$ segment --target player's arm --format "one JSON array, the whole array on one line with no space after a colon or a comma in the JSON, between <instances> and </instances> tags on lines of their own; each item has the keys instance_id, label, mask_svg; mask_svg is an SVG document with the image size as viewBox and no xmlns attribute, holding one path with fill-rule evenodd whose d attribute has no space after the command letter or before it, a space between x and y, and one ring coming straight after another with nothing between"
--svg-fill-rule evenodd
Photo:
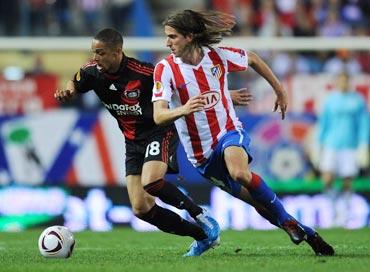
<instances>
[{"instance_id":1,"label":"player's arm","mask_svg":"<svg viewBox=\"0 0 370 272\"><path fill-rule=\"evenodd\" d=\"M160 100L154 101L153 111L153 115L155 123L159 125L167 125L184 116L203 110L205 105L205 101L203 96L199 95L200 96L191 97L185 105L178 107L174 109L169 109L167 100Z\"/></svg>"},{"instance_id":2,"label":"player's arm","mask_svg":"<svg viewBox=\"0 0 370 272\"><path fill-rule=\"evenodd\" d=\"M247 88L240 88L242 89L234 90L230 90L230 94L232 101L234 105L243 106L249 105L250 101L253 100L253 96L248 92Z\"/></svg>"},{"instance_id":3,"label":"player's arm","mask_svg":"<svg viewBox=\"0 0 370 272\"><path fill-rule=\"evenodd\" d=\"M54 94L54 97L59 101L63 102L68 100L76 94L76 88L75 83L73 80L69 80L66 84L65 89L57 89Z\"/></svg>"},{"instance_id":4,"label":"player's arm","mask_svg":"<svg viewBox=\"0 0 370 272\"><path fill-rule=\"evenodd\" d=\"M95 76L90 72L83 68L81 68L73 77L73 79L69 80L66 84L64 89L59 89L55 91L54 96L56 99L62 102L66 101L70 99L78 93L84 93L94 89L95 82Z\"/></svg>"},{"instance_id":5,"label":"player's arm","mask_svg":"<svg viewBox=\"0 0 370 272\"><path fill-rule=\"evenodd\" d=\"M287 108L287 94L279 80L277 78L272 71L264 61L256 54L252 52L248 52L248 65L252 67L255 71L267 80L274 90L277 97L275 103L273 111L279 110L281 113L282 119L284 119Z\"/></svg>"}]
</instances>

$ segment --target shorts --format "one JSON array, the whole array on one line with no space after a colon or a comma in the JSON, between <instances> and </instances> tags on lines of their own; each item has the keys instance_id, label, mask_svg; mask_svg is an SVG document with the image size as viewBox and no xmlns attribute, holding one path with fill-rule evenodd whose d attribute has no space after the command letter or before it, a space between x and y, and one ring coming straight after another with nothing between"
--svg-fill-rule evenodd
<instances>
[{"instance_id":1,"label":"shorts","mask_svg":"<svg viewBox=\"0 0 370 272\"><path fill-rule=\"evenodd\" d=\"M320 164L320 168L321 172L328 172L332 173L340 178L353 177L357 176L359 172L359 166L357 163L356 150L350 149L346 149L337 151L332 149L324 148L322 154Z\"/></svg>"},{"instance_id":2,"label":"shorts","mask_svg":"<svg viewBox=\"0 0 370 272\"><path fill-rule=\"evenodd\" d=\"M126 140L126 158L125 162L126 166L126 176L131 175L141 175L142 169L144 163L150 161L160 161L164 162L169 166L167 172L173 174L178 173L178 168L176 152L179 141L178 135L174 127L170 126L158 131L146 139L138 141Z\"/></svg>"},{"instance_id":3,"label":"shorts","mask_svg":"<svg viewBox=\"0 0 370 272\"><path fill-rule=\"evenodd\" d=\"M253 160L250 154L250 150L249 146L250 142L250 138L247 133L243 130L239 131L233 130L225 134L219 141L211 155L207 161L197 168L198 172L212 183L220 188L225 191L237 197L239 196L241 188L241 184L232 179L227 169L223 154L225 149L230 146L239 146L244 148L248 155L249 163Z\"/></svg>"}]
</instances>

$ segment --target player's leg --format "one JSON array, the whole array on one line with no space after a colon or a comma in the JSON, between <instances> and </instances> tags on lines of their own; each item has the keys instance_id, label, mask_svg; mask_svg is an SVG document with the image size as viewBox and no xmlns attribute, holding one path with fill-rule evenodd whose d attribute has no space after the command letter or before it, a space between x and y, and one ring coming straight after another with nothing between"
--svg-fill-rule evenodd
<instances>
[{"instance_id":1,"label":"player's leg","mask_svg":"<svg viewBox=\"0 0 370 272\"><path fill-rule=\"evenodd\" d=\"M321 154L320 169L321 173L321 177L324 187L324 193L328 196L334 201L336 198L338 194L338 190L335 188L334 184L335 174L337 170L335 169L342 167L342 166L338 167L337 153L333 150L326 148L324 148Z\"/></svg>"},{"instance_id":2,"label":"player's leg","mask_svg":"<svg viewBox=\"0 0 370 272\"><path fill-rule=\"evenodd\" d=\"M337 159L339 167L338 166L337 173L338 177L342 178L343 182L342 191L338 195L334 203L335 211L335 218L334 222L336 226L342 227L347 225L348 221L350 220L351 214L349 213L350 209L351 201L353 193L352 192L352 182L354 178L359 174L360 167L357 158L356 149L345 149L337 152Z\"/></svg>"},{"instance_id":3,"label":"player's leg","mask_svg":"<svg viewBox=\"0 0 370 272\"><path fill-rule=\"evenodd\" d=\"M268 220L279 226L283 226L295 243L299 243L303 240L305 233L296 223L294 227L290 224L293 219L285 210L280 201L275 194L258 175L251 172L249 168L249 158L247 152L250 140L247 134L244 134L243 131L230 131L225 136L220 139L211 156L205 164L197 168L200 173L222 189L234 196L240 198L240 193L248 191L254 201L260 204L265 209L260 209L261 212L268 210L272 216L264 215ZM242 190L244 186L245 190Z\"/></svg>"},{"instance_id":4,"label":"player's leg","mask_svg":"<svg viewBox=\"0 0 370 272\"><path fill-rule=\"evenodd\" d=\"M200 206L196 205L193 201L174 185L170 182L166 182L163 178L167 170L167 164L160 161L149 161L144 164L143 169L144 180L148 181L150 180L154 180L154 182L149 183L144 186L146 192L158 197L164 202L179 209L186 209L198 224L200 229L204 231L206 237L201 240L197 239L191 246L189 251L185 256L197 256L214 246L218 245L220 240L219 236L220 232L220 228L216 220L209 215L207 211L203 210Z\"/></svg>"},{"instance_id":5,"label":"player's leg","mask_svg":"<svg viewBox=\"0 0 370 272\"><path fill-rule=\"evenodd\" d=\"M161 161L149 161L144 163L143 167L142 176L142 184L146 192L161 199L162 201L179 209L184 209L188 211L191 216L195 219L198 215L202 213L202 208L196 204L187 196L173 184L163 179L165 175L168 167L166 163Z\"/></svg>"},{"instance_id":6,"label":"player's leg","mask_svg":"<svg viewBox=\"0 0 370 272\"><path fill-rule=\"evenodd\" d=\"M352 192L352 186L353 178L349 176L344 178L343 179L343 190L344 194L345 192L349 193Z\"/></svg>"},{"instance_id":7,"label":"player's leg","mask_svg":"<svg viewBox=\"0 0 370 272\"><path fill-rule=\"evenodd\" d=\"M303 228L306 233L310 233L305 240L311 247L314 251L316 255L333 255L334 251L332 247L327 243L323 239L316 231L309 227L302 224L302 223L298 222L301 227ZM278 224L277 220L271 212L259 203L254 200L251 196L248 190L244 187L241 187L240 194L236 197L253 206L259 214L271 223L279 228L282 228L282 226Z\"/></svg>"},{"instance_id":8,"label":"player's leg","mask_svg":"<svg viewBox=\"0 0 370 272\"><path fill-rule=\"evenodd\" d=\"M192 237L196 240L202 240L208 238L204 232L200 227L185 220L175 213L169 210L156 205L155 198L144 191L141 182L141 175L130 175L126 177L127 188L133 212L137 217L157 227L161 230L168 233L184 236L188 236Z\"/></svg>"},{"instance_id":9,"label":"player's leg","mask_svg":"<svg viewBox=\"0 0 370 272\"><path fill-rule=\"evenodd\" d=\"M263 206L267 208L274 216L278 220L278 224L281 225L288 221L292 219L292 218L285 210L280 201L277 197L275 193L270 189L261 177L256 174L251 172L249 168L248 161L248 155L243 147L235 146L228 146L224 151L224 158L227 169L232 179L239 183L248 190L252 197Z\"/></svg>"},{"instance_id":10,"label":"player's leg","mask_svg":"<svg viewBox=\"0 0 370 272\"><path fill-rule=\"evenodd\" d=\"M263 181L263 180L254 173L245 173L246 170L249 171L248 160L248 153L244 150L248 150L249 136L244 137L238 132L230 132L220 140L213 153L205 165L198 167L197 170L205 177L209 179L212 183L234 196L254 206L261 215L273 224L285 230L290 236L293 242L298 243L302 241L307 232L311 235L306 235L313 239L307 240L308 244L314 240L316 241L313 247L310 243L316 254L319 247L322 255L332 255L334 252L331 246L325 247L326 243L312 229L302 225L286 212L279 199ZM237 156L232 157L230 169L234 165L241 165L244 167L232 171L228 170L225 159L225 150L231 147L241 147L240 152L236 152ZM248 180L244 183L235 181L230 175L230 172L233 172L234 178L246 176L251 176L257 180ZM264 186L267 193L266 193L255 185ZM267 199L260 200L261 196ZM283 220L280 213L283 213ZM256 183L251 185L248 183ZM237 170L240 173L236 174Z\"/></svg>"},{"instance_id":11,"label":"player's leg","mask_svg":"<svg viewBox=\"0 0 370 272\"><path fill-rule=\"evenodd\" d=\"M175 213L167 209L165 209L155 204L154 197L147 193L143 188L141 181L141 174L144 161L145 151L145 143L140 143L132 141L126 139L126 159L125 163L126 167L127 187L134 214L139 218L157 227L161 230L170 233L174 233L174 234L190 236L197 240L203 240L208 237L200 227L185 220Z\"/></svg>"},{"instance_id":12,"label":"player's leg","mask_svg":"<svg viewBox=\"0 0 370 272\"><path fill-rule=\"evenodd\" d=\"M343 192L347 192L350 193L352 190L352 182L355 177L359 175L360 169L360 167L357 156L357 150L355 149L347 149L336 153L337 157L338 165L340 165L337 172L339 177L343 179Z\"/></svg>"},{"instance_id":13,"label":"player's leg","mask_svg":"<svg viewBox=\"0 0 370 272\"><path fill-rule=\"evenodd\" d=\"M323 240L315 230L302 224L298 221L286 211L280 200L277 196L267 185L260 176L250 171L248 163L249 162L246 142L243 147L235 146L232 145L232 141L228 140L229 146L224 145L224 160L229 173L232 179L242 184L242 187L246 188L254 200L266 209L257 208L263 214L259 213L271 222L279 226L287 232L294 243L299 244L304 240L308 242L317 255L333 255L334 251L332 247Z\"/></svg>"},{"instance_id":14,"label":"player's leg","mask_svg":"<svg viewBox=\"0 0 370 272\"><path fill-rule=\"evenodd\" d=\"M211 247L219 243L220 228L216 220L211 217L209 213L196 204L176 186L171 183L164 180L164 177L169 167L172 172L177 172L178 166L177 167L176 153L178 142L177 134L174 129L170 128L168 130L153 136L149 141L146 149L144 163L142 173L142 183L146 192L161 199L164 202L177 208L187 210L207 235L208 239L200 244L197 241L192 248L196 251L194 254L201 253Z\"/></svg>"},{"instance_id":15,"label":"player's leg","mask_svg":"<svg viewBox=\"0 0 370 272\"><path fill-rule=\"evenodd\" d=\"M251 195L248 190L244 187L240 187L240 191L237 195L233 195L236 197L254 207L257 212L264 218L270 222L272 224L279 228L281 227L276 219L271 212L262 205L253 199Z\"/></svg>"}]
</instances>

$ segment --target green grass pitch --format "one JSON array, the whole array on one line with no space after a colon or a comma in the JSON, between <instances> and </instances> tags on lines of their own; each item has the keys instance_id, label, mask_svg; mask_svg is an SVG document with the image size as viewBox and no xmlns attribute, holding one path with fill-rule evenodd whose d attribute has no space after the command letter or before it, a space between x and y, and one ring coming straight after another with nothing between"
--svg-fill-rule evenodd
<instances>
[{"instance_id":1,"label":"green grass pitch","mask_svg":"<svg viewBox=\"0 0 370 272\"><path fill-rule=\"evenodd\" d=\"M75 251L70 259L45 259L38 253L37 242L41 229L32 230L16 233L0 233L0 271L51 271L55 272L64 271L85 271L89 272L98 271L122 271L145 272L156 271L160 272L223 271L282 271L286 272L309 271L349 271L353 272L364 271L370 271L370 228L358 230L349 230L337 229L320 231L323 237L335 247L336 257L316 257L307 244L297 246L291 243L287 235L283 232L278 230L270 231L256 231L252 230L238 231L223 231L221 238L221 245L215 249L209 251L200 257L185 258L181 257L192 240L187 237L180 237L159 232L150 232L140 233L127 228L117 228L109 233L85 232L75 233L76 243Z\"/></svg>"}]
</instances>

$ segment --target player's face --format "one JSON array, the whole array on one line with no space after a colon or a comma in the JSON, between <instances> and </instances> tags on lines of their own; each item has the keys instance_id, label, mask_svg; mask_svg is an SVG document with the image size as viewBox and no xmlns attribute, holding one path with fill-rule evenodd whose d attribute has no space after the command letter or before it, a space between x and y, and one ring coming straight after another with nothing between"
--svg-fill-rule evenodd
<instances>
[{"instance_id":1,"label":"player's face","mask_svg":"<svg viewBox=\"0 0 370 272\"><path fill-rule=\"evenodd\" d=\"M190 36L186 36L186 37L181 34L174 28L166 25L165 28L165 33L167 37L167 39L166 46L170 48L171 52L177 57L182 57L186 47L192 40Z\"/></svg>"},{"instance_id":2,"label":"player's face","mask_svg":"<svg viewBox=\"0 0 370 272\"><path fill-rule=\"evenodd\" d=\"M114 49L106 45L104 42L97 40L94 39L92 43L93 60L97 62L98 68L101 72L113 73L117 71L119 67L121 59L122 54L122 50L119 48Z\"/></svg>"},{"instance_id":3,"label":"player's face","mask_svg":"<svg viewBox=\"0 0 370 272\"><path fill-rule=\"evenodd\" d=\"M337 83L336 81L337 87L338 89L342 91L348 91L349 87L349 79L347 75L343 74L342 74L337 77Z\"/></svg>"}]
</instances>

